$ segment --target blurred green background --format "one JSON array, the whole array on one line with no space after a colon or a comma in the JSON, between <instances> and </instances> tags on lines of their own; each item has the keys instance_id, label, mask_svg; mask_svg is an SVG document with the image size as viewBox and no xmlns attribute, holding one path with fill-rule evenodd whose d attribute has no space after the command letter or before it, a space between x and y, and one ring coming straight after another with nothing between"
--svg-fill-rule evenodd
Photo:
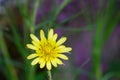
<instances>
[{"instance_id":1,"label":"blurred green background","mask_svg":"<svg viewBox=\"0 0 120 80\"><path fill-rule=\"evenodd\" d=\"M48 75L47 77L46 69L41 69L40 70L39 65L37 65L33 67L30 65L30 61L25 58L32 52L26 48L26 44L31 42L29 34L32 33L39 37L39 31L40 29L44 29L46 31L51 28L54 28L55 32L59 34L59 38L62 36L66 36L68 39L66 43L64 43L68 46L71 46L73 49L71 53L66 55L69 56L69 61L64 61L65 65L60 66L57 68L53 68L52 71L53 80L120 80L120 23L120 9L119 11L120 5L120 0L0 0L0 80L48 80Z\"/></svg>"}]
</instances>

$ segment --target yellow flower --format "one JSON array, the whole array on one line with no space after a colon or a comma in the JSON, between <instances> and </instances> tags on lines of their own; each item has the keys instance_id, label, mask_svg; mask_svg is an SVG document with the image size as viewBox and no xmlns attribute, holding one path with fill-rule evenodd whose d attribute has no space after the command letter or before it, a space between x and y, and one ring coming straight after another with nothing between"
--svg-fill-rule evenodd
<instances>
[{"instance_id":1,"label":"yellow flower","mask_svg":"<svg viewBox=\"0 0 120 80\"><path fill-rule=\"evenodd\" d=\"M40 68L44 68L46 66L47 69L50 70L51 70L53 64L54 67L57 67L57 64L63 64L63 63L60 59L60 58L65 60L69 60L67 59L69 58L62 53L67 53L72 50L72 48L64 46L63 44L66 40L68 38L64 37L63 37L57 41L57 39L58 35L56 33L55 35L53 29L50 29L48 33L48 37L46 38L43 30L40 30L40 39L39 39L35 36L32 34L30 34L30 36L32 39L32 44L27 44L27 47L30 49L35 50L35 53L31 54L27 57L27 59L31 59L36 58L32 61L31 65L34 65L38 63L40 64Z\"/></svg>"}]
</instances>

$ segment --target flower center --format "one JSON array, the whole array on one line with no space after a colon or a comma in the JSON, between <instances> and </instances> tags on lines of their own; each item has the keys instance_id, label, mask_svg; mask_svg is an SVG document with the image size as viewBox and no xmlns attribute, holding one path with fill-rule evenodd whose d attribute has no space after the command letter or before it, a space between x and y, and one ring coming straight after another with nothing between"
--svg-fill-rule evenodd
<instances>
[{"instance_id":1,"label":"flower center","mask_svg":"<svg viewBox=\"0 0 120 80\"><path fill-rule=\"evenodd\" d=\"M43 49L43 53L47 55L49 55L51 52L52 51L50 46L48 45L46 45Z\"/></svg>"},{"instance_id":2,"label":"flower center","mask_svg":"<svg viewBox=\"0 0 120 80\"><path fill-rule=\"evenodd\" d=\"M47 43L42 43L40 46L40 47L37 52L42 56L49 56L53 57L54 53L55 53L54 48L55 50L55 45L50 43L51 42L45 42Z\"/></svg>"}]
</instances>

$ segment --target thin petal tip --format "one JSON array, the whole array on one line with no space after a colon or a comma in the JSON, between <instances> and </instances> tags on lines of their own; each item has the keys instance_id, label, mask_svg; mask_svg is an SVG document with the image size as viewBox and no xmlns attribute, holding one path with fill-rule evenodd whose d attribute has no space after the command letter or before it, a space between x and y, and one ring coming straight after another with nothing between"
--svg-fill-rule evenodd
<instances>
[{"instance_id":1,"label":"thin petal tip","mask_svg":"<svg viewBox=\"0 0 120 80\"><path fill-rule=\"evenodd\" d=\"M26 44L26 47L30 46L28 45L30 44Z\"/></svg>"},{"instance_id":2,"label":"thin petal tip","mask_svg":"<svg viewBox=\"0 0 120 80\"><path fill-rule=\"evenodd\" d=\"M73 48L69 48L70 52L72 49Z\"/></svg>"},{"instance_id":3,"label":"thin petal tip","mask_svg":"<svg viewBox=\"0 0 120 80\"><path fill-rule=\"evenodd\" d=\"M27 59L30 59L28 55Z\"/></svg>"},{"instance_id":4,"label":"thin petal tip","mask_svg":"<svg viewBox=\"0 0 120 80\"><path fill-rule=\"evenodd\" d=\"M30 37L31 37L35 34L33 34L31 32Z\"/></svg>"}]
</instances>

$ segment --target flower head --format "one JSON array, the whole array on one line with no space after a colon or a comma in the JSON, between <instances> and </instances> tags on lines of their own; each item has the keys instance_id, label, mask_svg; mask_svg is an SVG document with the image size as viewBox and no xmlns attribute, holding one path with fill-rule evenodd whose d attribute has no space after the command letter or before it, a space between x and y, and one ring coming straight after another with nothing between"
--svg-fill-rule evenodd
<instances>
[{"instance_id":1,"label":"flower head","mask_svg":"<svg viewBox=\"0 0 120 80\"><path fill-rule=\"evenodd\" d=\"M27 58L27 59L31 59L35 58L34 59L31 64L32 65L34 65L38 63L40 64L40 68L44 68L46 66L47 69L50 70L51 70L53 64L54 67L57 67L58 64L63 64L63 61L62 63L61 59L68 60L68 57L62 53L67 53L72 50L72 48L64 46L63 44L66 40L68 38L64 37L60 38L57 42L57 38L58 36L56 33L55 35L53 29L50 29L48 33L48 37L46 38L43 30L40 30L40 39L39 39L35 36L32 34L30 34L30 36L32 40L32 44L27 44L27 47L33 50L35 50L35 53L30 54Z\"/></svg>"}]
</instances>

